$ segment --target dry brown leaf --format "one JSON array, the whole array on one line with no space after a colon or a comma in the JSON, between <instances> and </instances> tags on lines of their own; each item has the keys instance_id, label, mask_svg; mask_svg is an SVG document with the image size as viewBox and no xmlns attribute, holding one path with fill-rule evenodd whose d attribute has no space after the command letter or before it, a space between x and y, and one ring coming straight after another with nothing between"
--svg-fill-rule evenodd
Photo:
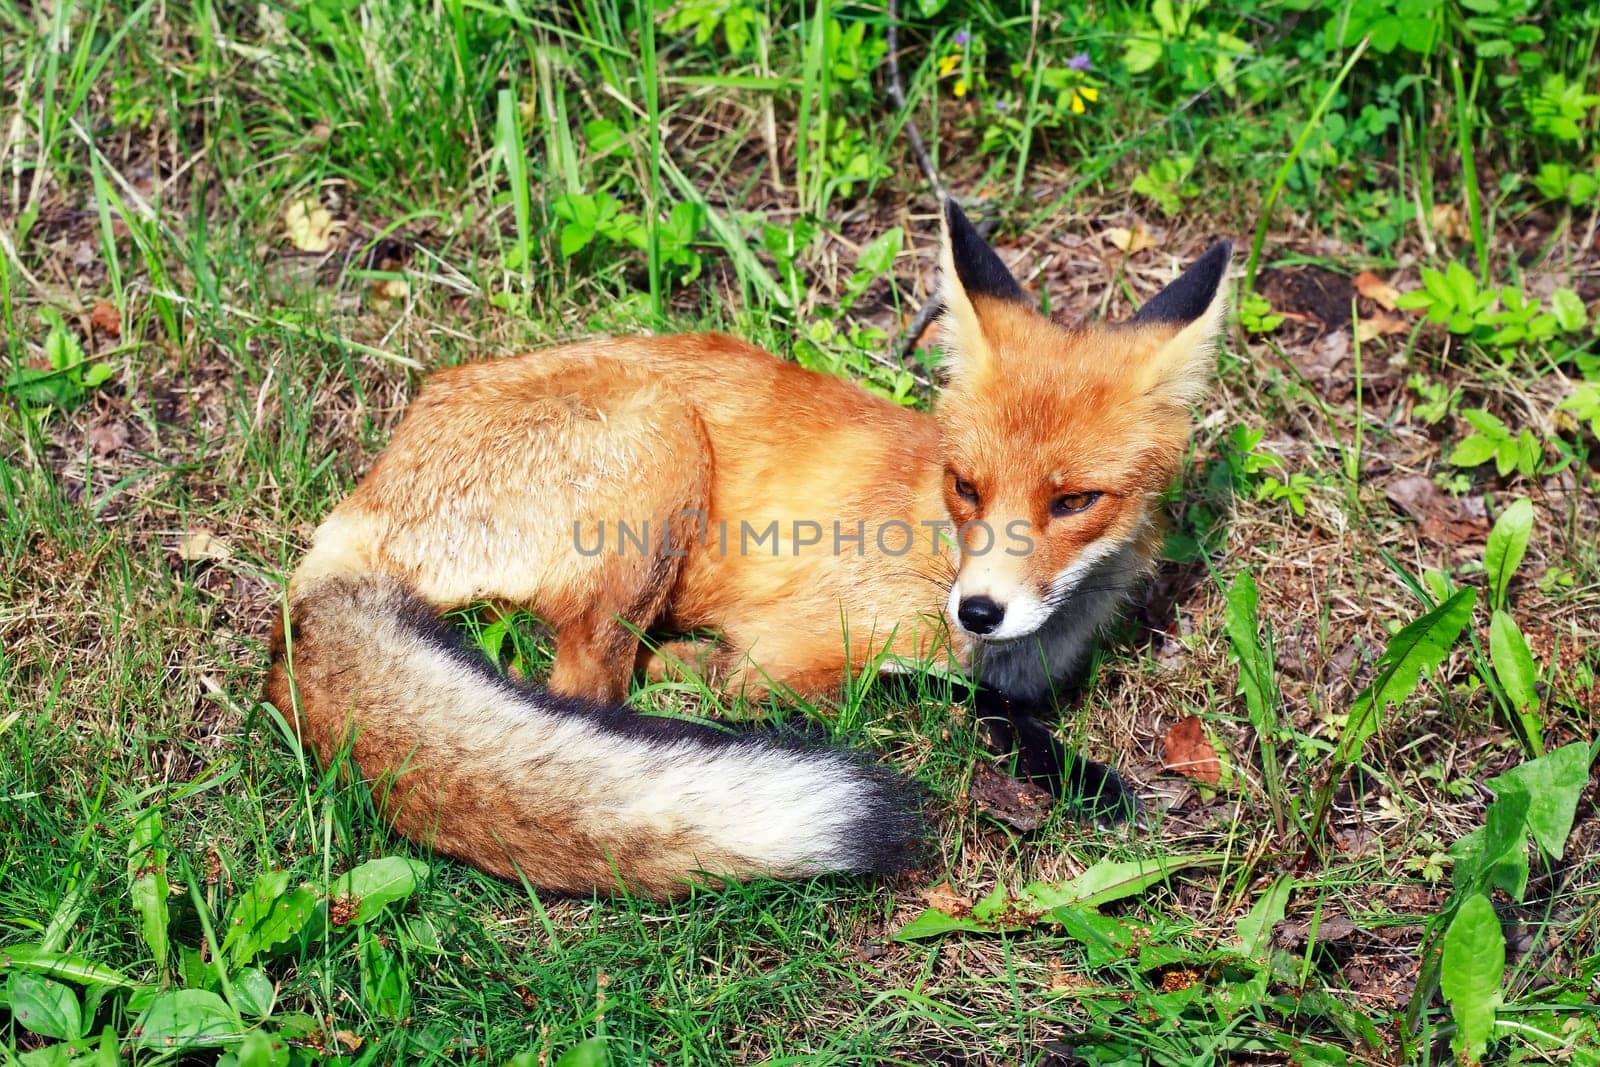
<instances>
[{"instance_id":1,"label":"dry brown leaf","mask_svg":"<svg viewBox=\"0 0 1600 1067\"><path fill-rule=\"evenodd\" d=\"M1274 929L1273 940L1281 948L1291 949L1300 947L1313 938L1318 944L1323 944L1348 940L1361 931L1360 927L1346 915L1335 913L1328 913L1320 916L1314 924L1310 918L1287 921Z\"/></svg>"},{"instance_id":2,"label":"dry brown leaf","mask_svg":"<svg viewBox=\"0 0 1600 1067\"><path fill-rule=\"evenodd\" d=\"M972 899L957 892L945 881L922 891L921 895L926 905L931 908L952 916L965 916L970 912L973 904Z\"/></svg>"},{"instance_id":3,"label":"dry brown leaf","mask_svg":"<svg viewBox=\"0 0 1600 1067\"><path fill-rule=\"evenodd\" d=\"M99 300L94 305L90 314L90 323L93 329L97 330L115 339L120 337L121 329L120 315L114 304L106 300Z\"/></svg>"},{"instance_id":4,"label":"dry brown leaf","mask_svg":"<svg viewBox=\"0 0 1600 1067\"><path fill-rule=\"evenodd\" d=\"M1185 968L1177 968L1162 975L1162 990L1166 993L1173 993L1188 989L1199 983L1202 979L1198 971Z\"/></svg>"},{"instance_id":5,"label":"dry brown leaf","mask_svg":"<svg viewBox=\"0 0 1600 1067\"><path fill-rule=\"evenodd\" d=\"M1412 323L1404 317L1380 311L1371 316L1357 320L1355 334L1357 341L1364 344L1382 336L1408 333L1412 327Z\"/></svg>"},{"instance_id":6,"label":"dry brown leaf","mask_svg":"<svg viewBox=\"0 0 1600 1067\"><path fill-rule=\"evenodd\" d=\"M1201 720L1194 716L1186 716L1169 728L1163 739L1165 754L1164 769L1174 771L1202 784L1215 786L1221 783L1221 765L1214 747L1206 737Z\"/></svg>"},{"instance_id":7,"label":"dry brown leaf","mask_svg":"<svg viewBox=\"0 0 1600 1067\"><path fill-rule=\"evenodd\" d=\"M232 550L229 544L210 530L203 527L197 527L188 531L178 540L177 551L180 559L191 562L205 560L224 560L232 557Z\"/></svg>"},{"instance_id":8,"label":"dry brown leaf","mask_svg":"<svg viewBox=\"0 0 1600 1067\"><path fill-rule=\"evenodd\" d=\"M1098 988L1098 984L1086 976L1074 973L1070 971L1052 969L1049 980L1049 991L1054 992L1066 992L1075 993L1088 991Z\"/></svg>"},{"instance_id":9,"label":"dry brown leaf","mask_svg":"<svg viewBox=\"0 0 1600 1067\"><path fill-rule=\"evenodd\" d=\"M1156 246L1157 242L1141 222L1135 222L1132 228L1114 227L1105 230L1105 234L1115 247L1127 255L1131 255Z\"/></svg>"},{"instance_id":10,"label":"dry brown leaf","mask_svg":"<svg viewBox=\"0 0 1600 1067\"><path fill-rule=\"evenodd\" d=\"M1450 498L1427 476L1420 474L1412 474L1393 479L1384 487L1385 495L1404 513L1420 521L1429 517L1447 514L1450 510Z\"/></svg>"},{"instance_id":11,"label":"dry brown leaf","mask_svg":"<svg viewBox=\"0 0 1600 1067\"><path fill-rule=\"evenodd\" d=\"M1471 231L1467 221L1453 204L1445 203L1437 203L1432 209L1430 221L1434 230L1454 240L1465 240L1471 236Z\"/></svg>"},{"instance_id":12,"label":"dry brown leaf","mask_svg":"<svg viewBox=\"0 0 1600 1067\"><path fill-rule=\"evenodd\" d=\"M1351 371L1346 365L1350 358L1353 334L1341 329L1327 333L1308 346L1297 346L1286 349L1286 354L1319 394L1340 403L1353 392Z\"/></svg>"},{"instance_id":13,"label":"dry brown leaf","mask_svg":"<svg viewBox=\"0 0 1600 1067\"><path fill-rule=\"evenodd\" d=\"M1371 300L1387 311L1395 310L1397 301L1400 295L1399 291L1370 271L1363 271L1354 278L1354 285L1361 296Z\"/></svg>"},{"instance_id":14,"label":"dry brown leaf","mask_svg":"<svg viewBox=\"0 0 1600 1067\"><path fill-rule=\"evenodd\" d=\"M375 306L381 309L404 303L409 294L409 286L406 280L398 278L378 280L369 289L369 296Z\"/></svg>"},{"instance_id":15,"label":"dry brown leaf","mask_svg":"<svg viewBox=\"0 0 1600 1067\"><path fill-rule=\"evenodd\" d=\"M1447 547L1484 541L1487 537L1489 525L1486 515L1475 513L1465 500L1448 495L1423 474L1413 474L1394 479L1384 487L1385 496L1401 511L1419 523L1419 532L1425 540Z\"/></svg>"},{"instance_id":16,"label":"dry brown leaf","mask_svg":"<svg viewBox=\"0 0 1600 1067\"><path fill-rule=\"evenodd\" d=\"M290 241L298 250L315 253L327 252L332 246L335 234L343 228L343 223L336 221L330 211L315 201L307 198L302 198L291 202L284 211L283 222Z\"/></svg>"},{"instance_id":17,"label":"dry brown leaf","mask_svg":"<svg viewBox=\"0 0 1600 1067\"><path fill-rule=\"evenodd\" d=\"M1434 544L1448 548L1459 548L1467 544L1484 543L1487 539L1490 527L1486 519L1469 517L1458 518L1430 518L1423 521L1419 529L1424 539Z\"/></svg>"},{"instance_id":18,"label":"dry brown leaf","mask_svg":"<svg viewBox=\"0 0 1600 1067\"><path fill-rule=\"evenodd\" d=\"M89 443L95 456L107 456L117 451L128 443L130 435L127 424L119 419L94 426L89 430Z\"/></svg>"},{"instance_id":19,"label":"dry brown leaf","mask_svg":"<svg viewBox=\"0 0 1600 1067\"><path fill-rule=\"evenodd\" d=\"M980 761L975 766L969 793L981 812L1021 831L1032 831L1044 823L1053 805L1054 797L1048 790L1028 782L1021 781L1000 771L988 763Z\"/></svg>"}]
</instances>

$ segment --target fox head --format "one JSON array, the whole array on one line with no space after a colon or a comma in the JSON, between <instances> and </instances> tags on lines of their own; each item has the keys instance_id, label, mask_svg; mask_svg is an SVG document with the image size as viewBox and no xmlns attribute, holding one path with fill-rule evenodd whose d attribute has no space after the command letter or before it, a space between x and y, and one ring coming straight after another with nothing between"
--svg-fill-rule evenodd
<instances>
[{"instance_id":1,"label":"fox head","mask_svg":"<svg viewBox=\"0 0 1600 1067\"><path fill-rule=\"evenodd\" d=\"M1231 257L1231 244L1220 241L1124 324L1065 327L1037 313L1010 272L951 200L946 202L941 268L942 327L947 383L936 408L944 467L943 496L961 548L961 562L947 605L948 614L970 638L999 643L1029 636L1096 580L1096 566L1149 566L1159 549L1162 496L1177 477L1191 427L1190 406L1202 397L1212 368L1214 342L1225 313L1224 279Z\"/></svg>"}]
</instances>

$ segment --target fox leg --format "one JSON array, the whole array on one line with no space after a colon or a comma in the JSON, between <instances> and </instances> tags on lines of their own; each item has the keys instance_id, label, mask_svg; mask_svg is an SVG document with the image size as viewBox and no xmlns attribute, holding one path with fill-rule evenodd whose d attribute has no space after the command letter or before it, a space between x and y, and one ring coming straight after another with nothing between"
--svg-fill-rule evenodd
<instances>
[{"instance_id":1,"label":"fox leg","mask_svg":"<svg viewBox=\"0 0 1600 1067\"><path fill-rule=\"evenodd\" d=\"M1017 701L980 684L973 694L981 742L994 754L1013 758L1015 777L1042 786L1060 798L1074 819L1112 826L1138 817L1139 800L1114 768L1066 750L1047 723L1060 717L1047 702Z\"/></svg>"},{"instance_id":2,"label":"fox leg","mask_svg":"<svg viewBox=\"0 0 1600 1067\"><path fill-rule=\"evenodd\" d=\"M664 640L653 646L641 646L637 660L637 672L651 682L704 680L715 687L734 664L734 656L728 646L716 638L687 637Z\"/></svg>"},{"instance_id":3,"label":"fox leg","mask_svg":"<svg viewBox=\"0 0 1600 1067\"><path fill-rule=\"evenodd\" d=\"M652 682L673 681L701 681L727 698L744 697L751 701L763 701L773 692L811 698L837 691L844 667L842 656L836 654L819 662L794 662L782 657L752 662L746 646L733 638L686 637L665 640L653 647L641 646L638 656L638 672Z\"/></svg>"},{"instance_id":4,"label":"fox leg","mask_svg":"<svg viewBox=\"0 0 1600 1067\"><path fill-rule=\"evenodd\" d=\"M572 614L561 614L549 619L556 631L555 659L547 685L552 691L608 703L621 703L627 698L629 682L644 654L638 636L659 618L681 568L682 558L657 545L651 554L634 556L620 552L596 585L602 591ZM698 500L681 499L671 514L664 514L654 528L667 530L668 544L680 547L695 536L693 517Z\"/></svg>"},{"instance_id":5,"label":"fox leg","mask_svg":"<svg viewBox=\"0 0 1600 1067\"><path fill-rule=\"evenodd\" d=\"M756 633L731 629L727 634L726 668L719 679L722 692L729 697L742 696L751 701L762 701L772 694L810 699L837 696L847 673L863 666L872 649L851 647L848 654L840 636L813 637L797 631L781 632L771 629Z\"/></svg>"},{"instance_id":6,"label":"fox leg","mask_svg":"<svg viewBox=\"0 0 1600 1067\"><path fill-rule=\"evenodd\" d=\"M632 645L638 637L619 616L597 609L578 619L566 621L556 626L555 660L546 685L553 692L590 699L598 703L617 704L626 700L631 675Z\"/></svg>"}]
</instances>

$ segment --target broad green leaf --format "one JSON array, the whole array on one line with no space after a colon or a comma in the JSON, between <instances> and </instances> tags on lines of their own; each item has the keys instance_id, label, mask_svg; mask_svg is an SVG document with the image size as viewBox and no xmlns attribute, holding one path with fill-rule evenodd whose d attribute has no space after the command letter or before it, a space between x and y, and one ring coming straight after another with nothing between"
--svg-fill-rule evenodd
<instances>
[{"instance_id":1,"label":"broad green leaf","mask_svg":"<svg viewBox=\"0 0 1600 1067\"><path fill-rule=\"evenodd\" d=\"M676 245L683 246L690 244L697 238L702 225L702 213L696 204L685 202L681 202L674 205L669 214L667 223L663 228L664 234L669 235Z\"/></svg>"},{"instance_id":2,"label":"broad green leaf","mask_svg":"<svg viewBox=\"0 0 1600 1067\"><path fill-rule=\"evenodd\" d=\"M1427 55L1432 53L1437 36L1439 21L1431 16L1426 18L1406 18L1401 20L1401 43L1409 50L1419 55Z\"/></svg>"},{"instance_id":3,"label":"broad green leaf","mask_svg":"<svg viewBox=\"0 0 1600 1067\"><path fill-rule=\"evenodd\" d=\"M1513 618L1504 611L1496 609L1491 616L1490 635L1490 653L1495 675L1513 703L1517 713L1535 744L1536 751L1542 751L1542 733L1538 716L1539 699L1536 687L1537 668L1525 639Z\"/></svg>"},{"instance_id":4,"label":"broad green leaf","mask_svg":"<svg viewBox=\"0 0 1600 1067\"><path fill-rule=\"evenodd\" d=\"M1458 1030L1451 1047L1465 1062L1482 1062L1494 1025L1496 1010L1502 1001L1501 984L1505 963L1505 942L1501 925L1487 896L1475 893L1463 903L1444 938L1440 977L1440 987L1449 1005Z\"/></svg>"},{"instance_id":5,"label":"broad green leaf","mask_svg":"<svg viewBox=\"0 0 1600 1067\"><path fill-rule=\"evenodd\" d=\"M290 1046L282 1036L261 1030L255 1030L246 1034L238 1045L224 1054L218 1061L218 1067L289 1067L292 1061Z\"/></svg>"},{"instance_id":6,"label":"broad green leaf","mask_svg":"<svg viewBox=\"0 0 1600 1067\"><path fill-rule=\"evenodd\" d=\"M12 1018L29 1032L45 1037L68 1041L77 1039L81 1034L82 1020L80 1006L76 995L68 986L36 973L25 971L15 971L9 975L6 985L6 994Z\"/></svg>"},{"instance_id":7,"label":"broad green leaf","mask_svg":"<svg viewBox=\"0 0 1600 1067\"><path fill-rule=\"evenodd\" d=\"M974 918L986 922L997 922L1009 917L1008 914L1011 910L1008 896L1003 883L998 883L989 893L973 905L971 913Z\"/></svg>"},{"instance_id":8,"label":"broad green leaf","mask_svg":"<svg viewBox=\"0 0 1600 1067\"><path fill-rule=\"evenodd\" d=\"M1484 557L1485 572L1490 592L1490 606L1497 609L1504 607L1507 587L1526 551L1533 527L1534 513L1532 502L1527 498L1520 498L1504 510L1497 519L1487 541Z\"/></svg>"},{"instance_id":9,"label":"broad green leaf","mask_svg":"<svg viewBox=\"0 0 1600 1067\"><path fill-rule=\"evenodd\" d=\"M143 1048L170 1050L218 1046L238 1039L244 1033L242 1023L218 994L206 990L185 989L158 994L148 1005L129 1036L132 1043Z\"/></svg>"},{"instance_id":10,"label":"broad green leaf","mask_svg":"<svg viewBox=\"0 0 1600 1067\"><path fill-rule=\"evenodd\" d=\"M260 874L243 896L235 904L228 918L228 926L221 948L222 953L227 954L244 939L248 938L265 917L271 913L271 906L287 889L290 876L288 871L274 870ZM234 962L241 962L242 956Z\"/></svg>"},{"instance_id":11,"label":"broad green leaf","mask_svg":"<svg viewBox=\"0 0 1600 1067\"><path fill-rule=\"evenodd\" d=\"M1526 476L1531 477L1536 473L1544 454L1543 444L1530 430L1523 428L1517 437L1518 453L1515 467Z\"/></svg>"},{"instance_id":12,"label":"broad green leaf","mask_svg":"<svg viewBox=\"0 0 1600 1067\"><path fill-rule=\"evenodd\" d=\"M289 873L285 871L272 871L260 875L231 913L222 947L223 954L237 967L298 933L318 908L318 898L313 890L304 886L288 890Z\"/></svg>"},{"instance_id":13,"label":"broad green leaf","mask_svg":"<svg viewBox=\"0 0 1600 1067\"><path fill-rule=\"evenodd\" d=\"M133 988L135 982L121 972L79 956L48 950L37 944L0 946L0 970L24 969L83 984L103 985L121 988Z\"/></svg>"},{"instance_id":14,"label":"broad green leaf","mask_svg":"<svg viewBox=\"0 0 1600 1067\"><path fill-rule=\"evenodd\" d=\"M1577 806L1588 783L1592 753L1589 743L1575 742L1555 750L1540 758L1526 762L1487 782L1501 799L1519 793L1527 798L1526 825L1545 854L1558 861L1563 858L1565 841L1571 830Z\"/></svg>"},{"instance_id":15,"label":"broad green leaf","mask_svg":"<svg viewBox=\"0 0 1600 1067\"><path fill-rule=\"evenodd\" d=\"M1139 74L1151 70L1159 63L1163 55L1164 47L1160 39L1156 34L1146 31L1141 31L1126 38L1123 59L1124 65L1130 74Z\"/></svg>"},{"instance_id":16,"label":"broad green leaf","mask_svg":"<svg viewBox=\"0 0 1600 1067\"><path fill-rule=\"evenodd\" d=\"M588 1039L569 1049L556 1059L553 1067L608 1067L609 1061L606 1038L596 1037Z\"/></svg>"},{"instance_id":17,"label":"broad green leaf","mask_svg":"<svg viewBox=\"0 0 1600 1067\"><path fill-rule=\"evenodd\" d=\"M39 940L39 947L46 951L59 951L73 933L78 921L89 901L89 888L75 873L67 876L64 892L52 912L48 923Z\"/></svg>"},{"instance_id":18,"label":"broad green leaf","mask_svg":"<svg viewBox=\"0 0 1600 1067\"><path fill-rule=\"evenodd\" d=\"M1481 434L1474 434L1459 441L1447 456L1446 461L1454 466L1466 468L1476 466L1487 461L1495 456L1498 442Z\"/></svg>"},{"instance_id":19,"label":"broad green leaf","mask_svg":"<svg viewBox=\"0 0 1600 1067\"><path fill-rule=\"evenodd\" d=\"M1425 289L1407 291L1400 294L1396 300L1396 307L1405 310L1418 310L1431 308L1435 302L1435 294Z\"/></svg>"},{"instance_id":20,"label":"broad green leaf","mask_svg":"<svg viewBox=\"0 0 1600 1067\"><path fill-rule=\"evenodd\" d=\"M1051 917L1061 924L1065 933L1082 945L1085 951L1085 963L1092 968L1099 968L1136 953L1144 939L1142 933L1123 920L1103 915L1091 907L1080 905L1067 905L1052 910Z\"/></svg>"},{"instance_id":21,"label":"broad green leaf","mask_svg":"<svg viewBox=\"0 0 1600 1067\"><path fill-rule=\"evenodd\" d=\"M1259 637L1257 585L1250 571L1245 570L1229 585L1226 595L1225 623L1229 640L1239 665L1239 683L1252 724L1260 735L1270 736L1272 721L1272 673L1270 661Z\"/></svg>"},{"instance_id":22,"label":"broad green leaf","mask_svg":"<svg viewBox=\"0 0 1600 1067\"><path fill-rule=\"evenodd\" d=\"M168 929L168 901L167 852L163 820L158 809L142 811L136 818L128 848L128 870L132 906L141 919L140 933L154 957L158 971L165 970L169 950Z\"/></svg>"},{"instance_id":23,"label":"broad green leaf","mask_svg":"<svg viewBox=\"0 0 1600 1067\"><path fill-rule=\"evenodd\" d=\"M1386 55L1392 53L1401 40L1402 25L1399 19L1393 18L1387 18L1371 26L1371 47L1380 54Z\"/></svg>"},{"instance_id":24,"label":"broad green leaf","mask_svg":"<svg viewBox=\"0 0 1600 1067\"><path fill-rule=\"evenodd\" d=\"M7 1061L8 1066L13 1062L20 1067L75 1067L74 1062L75 1045L64 1043L56 1043L43 1046L21 1054L14 1061Z\"/></svg>"},{"instance_id":25,"label":"broad green leaf","mask_svg":"<svg viewBox=\"0 0 1600 1067\"><path fill-rule=\"evenodd\" d=\"M1479 291L1477 280L1460 262L1453 261L1446 267L1446 278L1458 306L1470 306L1477 296Z\"/></svg>"},{"instance_id":26,"label":"broad green leaf","mask_svg":"<svg viewBox=\"0 0 1600 1067\"><path fill-rule=\"evenodd\" d=\"M1497 444L1495 452L1496 473L1502 477L1508 477L1517 467L1522 454L1518 442L1515 438L1507 438Z\"/></svg>"},{"instance_id":27,"label":"broad green leaf","mask_svg":"<svg viewBox=\"0 0 1600 1067\"><path fill-rule=\"evenodd\" d=\"M1460 414L1464 421L1479 431L1491 437L1500 438L1510 436L1510 431L1503 421L1485 409L1479 408L1463 409Z\"/></svg>"},{"instance_id":28,"label":"broad green leaf","mask_svg":"<svg viewBox=\"0 0 1600 1067\"><path fill-rule=\"evenodd\" d=\"M1167 39L1180 37L1180 29L1174 12L1172 0L1153 0L1150 10L1151 15L1163 34Z\"/></svg>"},{"instance_id":29,"label":"broad green leaf","mask_svg":"<svg viewBox=\"0 0 1600 1067\"><path fill-rule=\"evenodd\" d=\"M1034 882L1023 890L1024 901L1044 911L1068 905L1086 904L1095 906L1137 894L1150 886L1165 880L1177 871L1193 867L1214 865L1222 858L1216 855L1204 854L1193 856L1164 856L1132 861L1117 861L1105 860L1095 863L1081 874L1060 884Z\"/></svg>"},{"instance_id":30,"label":"broad green leaf","mask_svg":"<svg viewBox=\"0 0 1600 1067\"><path fill-rule=\"evenodd\" d=\"M907 941L940 936L954 932L994 932L996 928L993 924L968 917L956 917L929 907L901 928L894 935L894 941Z\"/></svg>"},{"instance_id":31,"label":"broad green leaf","mask_svg":"<svg viewBox=\"0 0 1600 1067\"><path fill-rule=\"evenodd\" d=\"M1441 604L1395 634L1377 663L1375 680L1355 700L1336 755L1337 763L1347 763L1359 753L1366 740L1376 733L1382 711L1403 701L1415 691L1424 673L1432 671L1444 661L1470 618L1476 595L1476 589L1462 588Z\"/></svg>"},{"instance_id":32,"label":"broad green leaf","mask_svg":"<svg viewBox=\"0 0 1600 1067\"><path fill-rule=\"evenodd\" d=\"M252 967L240 971L232 976L231 983L236 1001L243 1012L257 1018L264 1018L270 1015L276 996L276 990L273 982L260 968Z\"/></svg>"},{"instance_id":33,"label":"broad green leaf","mask_svg":"<svg viewBox=\"0 0 1600 1067\"><path fill-rule=\"evenodd\" d=\"M40 310L39 314L51 327L45 339L45 352L53 369L62 370L81 363L84 357L80 343L61 315L52 308L47 307Z\"/></svg>"},{"instance_id":34,"label":"broad green leaf","mask_svg":"<svg viewBox=\"0 0 1600 1067\"><path fill-rule=\"evenodd\" d=\"M590 243L595 235L594 228L578 222L571 222L564 225L560 232L560 253L565 258L570 258L575 255Z\"/></svg>"},{"instance_id":35,"label":"broad green leaf","mask_svg":"<svg viewBox=\"0 0 1600 1067\"><path fill-rule=\"evenodd\" d=\"M1516 900L1522 899L1528 877L1527 840L1527 815L1530 803L1526 793L1511 789L1500 796L1489 806L1484 827L1463 836L1450 846L1449 852L1453 859L1452 881L1458 895L1485 892L1500 887Z\"/></svg>"},{"instance_id":36,"label":"broad green leaf","mask_svg":"<svg viewBox=\"0 0 1600 1067\"><path fill-rule=\"evenodd\" d=\"M180 944L178 948L177 977L179 986L190 988L214 988L217 984L218 967L215 961L208 961L198 948Z\"/></svg>"},{"instance_id":37,"label":"broad green leaf","mask_svg":"<svg viewBox=\"0 0 1600 1067\"><path fill-rule=\"evenodd\" d=\"M929 908L905 925L895 936L895 940L907 941L959 931L987 933L1024 929L1037 921L1039 912L1017 913L1002 884L998 884L988 895L974 904L968 912L959 916Z\"/></svg>"},{"instance_id":38,"label":"broad green leaf","mask_svg":"<svg viewBox=\"0 0 1600 1067\"><path fill-rule=\"evenodd\" d=\"M1421 277L1425 290L1433 299L1435 303L1453 307L1456 302L1456 296L1444 274L1431 268L1422 268Z\"/></svg>"},{"instance_id":39,"label":"broad green leaf","mask_svg":"<svg viewBox=\"0 0 1600 1067\"><path fill-rule=\"evenodd\" d=\"M869 275L869 279L880 277L890 272L891 268L903 245L904 232L901 227L895 226L885 231L863 248L856 262L856 273Z\"/></svg>"},{"instance_id":40,"label":"broad green leaf","mask_svg":"<svg viewBox=\"0 0 1600 1067\"><path fill-rule=\"evenodd\" d=\"M1288 900L1295 885L1294 879L1281 875L1256 902L1249 912L1236 922L1236 933L1241 942L1241 954L1264 966L1270 956L1272 930L1284 917Z\"/></svg>"},{"instance_id":41,"label":"broad green leaf","mask_svg":"<svg viewBox=\"0 0 1600 1067\"><path fill-rule=\"evenodd\" d=\"M362 928L358 948L358 959L363 1001L369 1010L382 1017L397 1020L403 1017L409 1004L409 985L402 960L384 946L380 939L366 928Z\"/></svg>"},{"instance_id":42,"label":"broad green leaf","mask_svg":"<svg viewBox=\"0 0 1600 1067\"><path fill-rule=\"evenodd\" d=\"M354 925L363 924L380 914L387 905L408 898L429 874L429 867L424 863L399 857L384 857L363 863L340 877L330 891L330 899L355 903L355 910L347 922Z\"/></svg>"},{"instance_id":43,"label":"broad green leaf","mask_svg":"<svg viewBox=\"0 0 1600 1067\"><path fill-rule=\"evenodd\" d=\"M968 915L954 916L928 908L894 934L895 941L908 941L960 931L987 933L1026 929L1046 917L1060 923L1078 922L1081 927L1083 911L1096 905L1131 896L1185 868L1214 865L1223 857L1209 854L1187 857L1161 857L1137 861L1100 861L1076 877L1059 884L1036 882L1025 887L1019 899L1008 897L1002 884L973 906Z\"/></svg>"}]
</instances>

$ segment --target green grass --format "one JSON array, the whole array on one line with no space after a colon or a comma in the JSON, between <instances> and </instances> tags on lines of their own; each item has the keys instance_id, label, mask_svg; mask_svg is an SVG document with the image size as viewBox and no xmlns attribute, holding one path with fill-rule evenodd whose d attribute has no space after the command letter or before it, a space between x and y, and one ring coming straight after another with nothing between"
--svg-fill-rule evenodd
<instances>
[{"instance_id":1,"label":"green grass","mask_svg":"<svg viewBox=\"0 0 1600 1067\"><path fill-rule=\"evenodd\" d=\"M1419 20L1386 3L1154 5L1039 6L907 0L900 36L907 111L886 102L881 8L689 0L661 7L596 0L574 5L320 0L300 6L85 2L38 8L0 3L0 1063L211 1062L218 1052L167 1047L147 1009L162 989L202 992L236 1061L627 1063L980 1063L1447 1062L1496 992L1487 1058L1590 1063L1599 1044L1600 828L1592 779L1540 791L1581 804L1562 859L1527 846L1545 816L1505 799L1491 818L1491 776L1600 734L1600 516L1595 428L1574 404L1600 376L1595 174L1600 18L1577 4L1442 5ZM368 466L427 369L599 333L719 328L916 405L930 399L931 355L896 356L900 331L932 287L936 207L901 131L921 128L946 183L996 225L994 242L1058 314L1124 316L1217 234L1249 239L1252 284L1285 322L1232 326L1172 514L1171 560L1099 657L1087 695L1063 710L1062 737L1127 772L1147 796L1146 826L1102 832L1063 816L1020 836L982 812L968 791L980 750L972 711L927 690L908 702L863 682L837 703L796 710L921 780L939 831L928 868L890 885L838 879L700 890L680 903L542 898L395 840L364 798L309 766L257 698L282 584L315 525ZM277 871L311 903L294 936L244 952L227 942L243 899ZM1476 604L1410 687L1381 658L1393 635L1467 587ZM345 922L338 878L382 856L421 861L426 877L373 914ZM1071 896L1088 871L1163 857L1196 862L1091 909ZM1163 770L1167 730L1197 714L1226 775L1215 787ZM534 676L549 655L531 622L504 633L469 613L461 625ZM1485 557L1516 539L1490 527L1523 498L1536 516L1508 581L1485 575ZM651 687L635 702L679 713L751 715L690 687ZM1474 1008L1461 1000L1466 959L1493 959L1492 900L1508 952ZM339 224L325 247L297 248L284 219L297 200ZM980 927L919 941L894 937L932 902ZM1390 312L1346 280L1362 270L1420 297ZM1120 228L1154 243L1125 256L1108 232ZM1532 865L1525 892L1507 893L1518 855ZM1498 840L1507 866L1475 866ZM241 1027L282 1046L238 1045Z\"/></svg>"}]
</instances>

